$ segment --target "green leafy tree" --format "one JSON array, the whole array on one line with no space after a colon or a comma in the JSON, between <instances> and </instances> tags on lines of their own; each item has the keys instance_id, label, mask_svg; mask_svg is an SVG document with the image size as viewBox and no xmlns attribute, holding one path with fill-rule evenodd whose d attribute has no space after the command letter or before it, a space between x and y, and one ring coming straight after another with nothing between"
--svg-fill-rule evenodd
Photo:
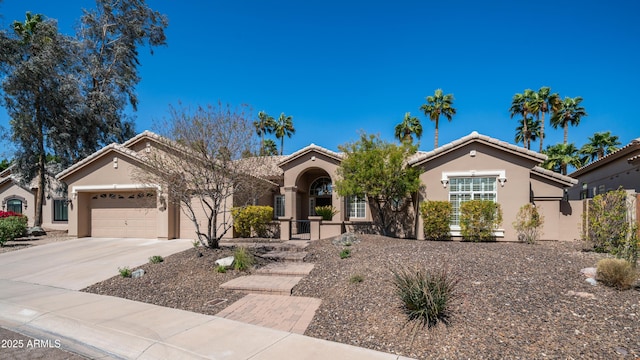
<instances>
[{"instance_id":1,"label":"green leafy tree","mask_svg":"<svg viewBox=\"0 0 640 360\"><path fill-rule=\"evenodd\" d=\"M362 198L367 198L372 210L378 216L374 218L382 235L389 235L389 229L393 219L392 205L395 199L401 199L418 190L420 185L418 169L407 166L407 159L417 151L416 147L405 142L401 145L392 144L382 140L377 136L362 134L358 141L340 146L340 150L346 154L337 171L339 178L336 182L335 186L339 196L356 196Z\"/></svg>"},{"instance_id":2,"label":"green leafy tree","mask_svg":"<svg viewBox=\"0 0 640 360\"><path fill-rule=\"evenodd\" d=\"M608 130L607 132L596 132L593 136L588 138L588 142L579 150L579 153L584 156L590 161L595 161L617 150L621 144L617 136L612 136Z\"/></svg>"},{"instance_id":3,"label":"green leafy tree","mask_svg":"<svg viewBox=\"0 0 640 360\"><path fill-rule=\"evenodd\" d=\"M568 166L576 168L583 166L583 163L578 153L578 150L573 143L569 144L560 143L552 146L547 146L544 152L549 158L541 165L545 168L566 175Z\"/></svg>"},{"instance_id":4,"label":"green leafy tree","mask_svg":"<svg viewBox=\"0 0 640 360\"><path fill-rule=\"evenodd\" d=\"M454 98L452 94L443 95L443 89L436 89L433 96L426 96L426 102L420 108L429 119L435 122L434 148L438 148L439 128L439 121L441 114L449 121L451 121L453 116L456 114L456 110L453 106L453 102Z\"/></svg>"},{"instance_id":5,"label":"green leafy tree","mask_svg":"<svg viewBox=\"0 0 640 360\"><path fill-rule=\"evenodd\" d=\"M11 138L16 146L15 161L17 169L23 181L28 182L37 177L37 187L41 190L46 188L45 166L47 162L47 148L53 148L55 152L61 151L62 144L57 141L68 126L67 121L74 118L77 107L82 103L76 74L80 71L77 60L77 48L73 39L59 33L55 22L46 20L42 15L32 15L27 12L25 22L15 21L12 25L13 34L4 31L0 33L0 48L3 49L0 56L0 73L5 76L2 85L4 104L10 118ZM38 191L35 210L34 225L39 227L42 222L42 208L44 201L44 191Z\"/></svg>"},{"instance_id":6,"label":"green leafy tree","mask_svg":"<svg viewBox=\"0 0 640 360\"><path fill-rule=\"evenodd\" d=\"M402 122L396 125L395 130L395 137L398 141L402 142L406 142L413 143L413 136L414 134L418 140L422 137L423 129L419 119L416 117L411 117L410 112L406 112L404 118Z\"/></svg>"},{"instance_id":7,"label":"green leafy tree","mask_svg":"<svg viewBox=\"0 0 640 360\"><path fill-rule=\"evenodd\" d=\"M0 172L6 170L11 164L11 162L10 161L6 159L2 159L2 161L0 161Z\"/></svg>"},{"instance_id":8,"label":"green leafy tree","mask_svg":"<svg viewBox=\"0 0 640 360\"><path fill-rule=\"evenodd\" d=\"M537 120L540 120L540 129L538 137L540 140L539 147L539 151L543 152L543 142L545 134L545 114L546 114L558 109L560 101L558 93L551 93L550 87L542 87L536 92L531 93L530 106L530 111L532 115L534 115Z\"/></svg>"},{"instance_id":9,"label":"green leafy tree","mask_svg":"<svg viewBox=\"0 0 640 360\"><path fill-rule=\"evenodd\" d=\"M254 121L253 123L256 130L256 134L260 137L260 155L267 155L266 147L267 145L263 136L267 134L272 134L275 130L276 123L274 118L263 111L258 112L258 120ZM273 140L270 141L273 142Z\"/></svg>"},{"instance_id":10,"label":"green leafy tree","mask_svg":"<svg viewBox=\"0 0 640 360\"><path fill-rule=\"evenodd\" d=\"M277 120L274 129L276 138L281 139L280 155L283 155L284 143L284 138L285 136L289 138L295 133L295 129L293 125L293 120L292 116L287 116L282 112Z\"/></svg>"},{"instance_id":11,"label":"green leafy tree","mask_svg":"<svg viewBox=\"0 0 640 360\"><path fill-rule=\"evenodd\" d=\"M513 118L519 114L523 119L528 119L531 112L532 102L534 91L530 89L526 89L523 93L517 93L513 96L510 109L509 109L511 118ZM530 148L529 141L530 143L530 138L528 137L530 134L527 128L527 122L524 122L523 125L522 134L524 135L523 140L524 147L528 149Z\"/></svg>"},{"instance_id":12,"label":"green leafy tree","mask_svg":"<svg viewBox=\"0 0 640 360\"><path fill-rule=\"evenodd\" d=\"M580 104L583 100L582 97L574 97L576 98L565 97L555 110L551 118L551 124L554 129L561 127L564 129L564 138L563 143L568 144L568 126L578 126L582 118L588 115L585 110Z\"/></svg>"},{"instance_id":13,"label":"green leafy tree","mask_svg":"<svg viewBox=\"0 0 640 360\"><path fill-rule=\"evenodd\" d=\"M516 143L523 142L524 144L525 138L530 141L534 141L540 137L541 137L541 124L539 120L535 120L531 117L528 117L525 126L523 118L520 121L520 125L516 129L516 134L515 139ZM529 141L527 149L530 149L530 143Z\"/></svg>"}]
</instances>

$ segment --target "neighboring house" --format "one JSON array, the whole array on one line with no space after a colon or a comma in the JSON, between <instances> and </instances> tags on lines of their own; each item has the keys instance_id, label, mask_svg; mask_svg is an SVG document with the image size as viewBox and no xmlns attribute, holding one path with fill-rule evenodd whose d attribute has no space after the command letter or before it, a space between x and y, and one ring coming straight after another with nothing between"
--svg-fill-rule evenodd
<instances>
[{"instance_id":1,"label":"neighboring house","mask_svg":"<svg viewBox=\"0 0 640 360\"><path fill-rule=\"evenodd\" d=\"M394 206L401 220L392 229L397 236L423 239L422 220L415 216L420 202L426 200L444 200L453 202L455 212L452 222L452 236L459 236L458 213L460 203L467 199L486 199L498 202L503 210L503 224L496 234L499 239L514 241L518 238L512 225L519 208L526 203L534 203L545 217L543 239L570 240L579 237L581 206L565 200L565 190L576 183L575 179L543 169L538 166L547 156L473 132L467 136L429 152L419 152L409 159L409 166L420 167L423 190L397 202ZM170 206L160 186L138 184L131 174L144 165L144 153L157 146L158 135L147 131L122 144L109 145L59 174L57 178L67 183L70 203L69 214L69 234L80 237L91 236L105 237L194 238L194 227L177 206ZM281 236L286 239L308 234L312 238L329 237L348 230L368 231L372 229L373 215L366 199L353 197L341 198L333 188L343 155L312 144L287 156L261 157L261 167L251 167L249 173L273 184L272 189L255 198L254 204L274 206L274 219L281 220ZM321 221L315 214L314 207L329 204L338 210L331 221ZM226 237L234 236L230 231Z\"/></svg>"},{"instance_id":2,"label":"neighboring house","mask_svg":"<svg viewBox=\"0 0 640 360\"><path fill-rule=\"evenodd\" d=\"M11 166L0 173L0 193L1 209L5 211L11 211L28 216L28 225L33 227L34 221L37 195L38 191L37 185L37 179L35 179L29 184L23 184L18 176L13 171L15 167ZM68 222L67 200L59 183L49 171L46 179L47 185L43 207L43 217L42 226L45 229L58 230L67 230Z\"/></svg>"},{"instance_id":3,"label":"neighboring house","mask_svg":"<svg viewBox=\"0 0 640 360\"><path fill-rule=\"evenodd\" d=\"M611 190L615 190L620 187L640 193L640 137L633 140L625 146L614 152L609 154L578 169L569 175L573 178L577 179L578 183L568 191L569 199L574 200L592 198L596 195L604 193Z\"/></svg>"}]
</instances>

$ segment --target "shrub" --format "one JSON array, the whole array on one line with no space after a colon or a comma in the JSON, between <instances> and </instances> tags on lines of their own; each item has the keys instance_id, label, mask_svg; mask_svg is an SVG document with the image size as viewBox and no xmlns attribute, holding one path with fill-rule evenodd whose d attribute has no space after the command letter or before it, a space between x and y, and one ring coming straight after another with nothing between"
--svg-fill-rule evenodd
<instances>
[{"instance_id":1,"label":"shrub","mask_svg":"<svg viewBox=\"0 0 640 360\"><path fill-rule=\"evenodd\" d=\"M226 273L227 268L225 267L227 266L222 265L218 265L216 268L216 272L221 273Z\"/></svg>"},{"instance_id":2,"label":"shrub","mask_svg":"<svg viewBox=\"0 0 640 360\"><path fill-rule=\"evenodd\" d=\"M0 210L0 219L11 217L20 216L24 216L22 214L10 211L4 211Z\"/></svg>"},{"instance_id":3,"label":"shrub","mask_svg":"<svg viewBox=\"0 0 640 360\"><path fill-rule=\"evenodd\" d=\"M364 279L364 277L363 276L359 274L354 274L356 275L352 275L349 280L351 284L352 283L361 283Z\"/></svg>"},{"instance_id":4,"label":"shrub","mask_svg":"<svg viewBox=\"0 0 640 360\"><path fill-rule=\"evenodd\" d=\"M460 209L460 220L461 234L464 241L474 241L478 242L491 241L495 241L495 236L493 232L502 223L502 212L499 204L489 200L471 200L461 204Z\"/></svg>"},{"instance_id":5,"label":"shrub","mask_svg":"<svg viewBox=\"0 0 640 360\"><path fill-rule=\"evenodd\" d=\"M27 217L22 215L9 212L2 212L7 214L15 214L1 218L0 219L0 246L4 246L5 241L11 241L17 238L22 237L26 233L27 225Z\"/></svg>"},{"instance_id":6,"label":"shrub","mask_svg":"<svg viewBox=\"0 0 640 360\"><path fill-rule=\"evenodd\" d=\"M423 219L424 237L429 240L451 240L450 229L450 225L452 210L452 204L448 201L425 201L420 206L420 212Z\"/></svg>"},{"instance_id":7,"label":"shrub","mask_svg":"<svg viewBox=\"0 0 640 360\"><path fill-rule=\"evenodd\" d=\"M132 270L128 267L124 266L126 267L120 268L118 268L119 273L121 277L128 278L132 277Z\"/></svg>"},{"instance_id":8,"label":"shrub","mask_svg":"<svg viewBox=\"0 0 640 360\"><path fill-rule=\"evenodd\" d=\"M150 263L155 264L156 264L160 263L164 261L164 258L162 256L156 255L149 258Z\"/></svg>"},{"instance_id":9,"label":"shrub","mask_svg":"<svg viewBox=\"0 0 640 360\"><path fill-rule=\"evenodd\" d=\"M636 280L638 275L630 263L622 259L603 259L597 262L597 266L596 279L606 285L621 290L631 289Z\"/></svg>"},{"instance_id":10,"label":"shrub","mask_svg":"<svg viewBox=\"0 0 640 360\"><path fill-rule=\"evenodd\" d=\"M332 220L333 216L338 213L337 209L330 205L325 205L327 206L318 206L314 208L315 211L318 216L322 216L322 219L328 221Z\"/></svg>"},{"instance_id":11,"label":"shrub","mask_svg":"<svg viewBox=\"0 0 640 360\"><path fill-rule=\"evenodd\" d=\"M452 302L456 297L457 293L456 289L459 281L457 277L453 275L444 267L436 271L430 271L426 269L417 269L413 271L406 269L398 271L392 271L393 275L393 282L395 286L397 295L401 300L403 304L403 309L410 321L416 321L423 326L431 327L436 325L439 322L446 324L450 323L452 312L451 308Z\"/></svg>"},{"instance_id":12,"label":"shrub","mask_svg":"<svg viewBox=\"0 0 640 360\"><path fill-rule=\"evenodd\" d=\"M607 252L615 254L620 244L624 242L629 228L627 220L627 206L626 201L627 195L624 190L620 189L615 191L610 191L604 194L597 195L589 201L588 211L582 215L586 217L587 225L583 236L586 241L590 242L596 252Z\"/></svg>"},{"instance_id":13,"label":"shrub","mask_svg":"<svg viewBox=\"0 0 640 360\"><path fill-rule=\"evenodd\" d=\"M249 270L253 265L255 261L253 255L244 247L239 247L234 250L234 255L233 253L234 259L233 266L235 270L244 271Z\"/></svg>"},{"instance_id":14,"label":"shrub","mask_svg":"<svg viewBox=\"0 0 640 360\"><path fill-rule=\"evenodd\" d=\"M518 240L530 244L532 244L539 240L543 223L543 216L538 213L537 209L534 205L529 203L524 205L520 208L516 217L516 220L513 225L518 234Z\"/></svg>"},{"instance_id":15,"label":"shrub","mask_svg":"<svg viewBox=\"0 0 640 360\"><path fill-rule=\"evenodd\" d=\"M273 218L273 208L269 206L248 206L244 207L232 208L233 223L234 221L234 228L240 237L250 237L254 234L260 237L268 237L268 225Z\"/></svg>"},{"instance_id":16,"label":"shrub","mask_svg":"<svg viewBox=\"0 0 640 360\"><path fill-rule=\"evenodd\" d=\"M339 254L341 259L345 259L351 257L351 250L349 248L345 248Z\"/></svg>"}]
</instances>

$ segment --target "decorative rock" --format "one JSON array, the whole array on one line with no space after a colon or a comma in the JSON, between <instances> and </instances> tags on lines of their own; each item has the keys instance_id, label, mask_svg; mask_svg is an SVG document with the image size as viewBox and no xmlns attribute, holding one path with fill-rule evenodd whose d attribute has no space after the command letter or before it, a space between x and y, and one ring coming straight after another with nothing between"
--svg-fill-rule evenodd
<instances>
[{"instance_id":1,"label":"decorative rock","mask_svg":"<svg viewBox=\"0 0 640 360\"><path fill-rule=\"evenodd\" d=\"M570 290L570 291L567 292L567 295L571 296L575 296L588 299L595 299L595 295L590 293L584 292L575 292Z\"/></svg>"},{"instance_id":2,"label":"decorative rock","mask_svg":"<svg viewBox=\"0 0 640 360\"><path fill-rule=\"evenodd\" d=\"M348 232L342 234L335 238L332 242L335 245L342 246L346 246L355 244L361 241L360 240L354 233Z\"/></svg>"},{"instance_id":3,"label":"decorative rock","mask_svg":"<svg viewBox=\"0 0 640 360\"><path fill-rule=\"evenodd\" d=\"M590 267L582 269L579 271L587 277L591 278L595 278L596 277L597 269L594 267Z\"/></svg>"},{"instance_id":4,"label":"decorative rock","mask_svg":"<svg viewBox=\"0 0 640 360\"><path fill-rule=\"evenodd\" d=\"M28 230L27 231L27 235L31 237L32 236L42 236L46 235L46 232L41 227L37 226L26 229Z\"/></svg>"},{"instance_id":5,"label":"decorative rock","mask_svg":"<svg viewBox=\"0 0 640 360\"><path fill-rule=\"evenodd\" d=\"M144 275L145 271L142 269L138 269L134 271L133 271L131 275L132 275L132 278L138 278Z\"/></svg>"},{"instance_id":6,"label":"decorative rock","mask_svg":"<svg viewBox=\"0 0 640 360\"><path fill-rule=\"evenodd\" d=\"M588 277L587 279L586 277L586 282L587 282L592 285L594 286L597 285L597 281L593 278L592 277Z\"/></svg>"},{"instance_id":7,"label":"decorative rock","mask_svg":"<svg viewBox=\"0 0 640 360\"><path fill-rule=\"evenodd\" d=\"M234 260L234 256L229 256L215 261L215 264L219 266L223 266L227 267L232 265Z\"/></svg>"}]
</instances>

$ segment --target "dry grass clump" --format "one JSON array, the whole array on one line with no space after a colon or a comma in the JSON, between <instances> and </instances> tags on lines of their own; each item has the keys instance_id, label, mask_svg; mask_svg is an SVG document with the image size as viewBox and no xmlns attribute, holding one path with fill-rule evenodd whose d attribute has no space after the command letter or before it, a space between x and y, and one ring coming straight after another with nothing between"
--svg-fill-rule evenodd
<instances>
[{"instance_id":1,"label":"dry grass clump","mask_svg":"<svg viewBox=\"0 0 640 360\"><path fill-rule=\"evenodd\" d=\"M631 288L634 284L638 276L636 271L629 262L621 259L613 259L609 258L598 261L597 266L597 271L596 276L597 280L608 286L621 290L626 290Z\"/></svg>"}]
</instances>

